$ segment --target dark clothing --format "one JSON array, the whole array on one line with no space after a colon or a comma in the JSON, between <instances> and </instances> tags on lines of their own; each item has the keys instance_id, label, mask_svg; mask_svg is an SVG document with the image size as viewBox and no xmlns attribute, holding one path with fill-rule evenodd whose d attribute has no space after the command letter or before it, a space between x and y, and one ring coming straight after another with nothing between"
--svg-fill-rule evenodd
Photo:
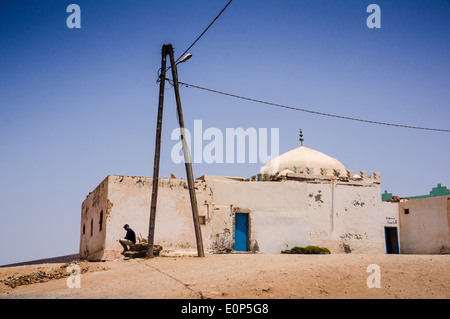
<instances>
[{"instance_id":1,"label":"dark clothing","mask_svg":"<svg viewBox=\"0 0 450 319\"><path fill-rule=\"evenodd\" d=\"M135 245L136 241L135 232L131 229L129 228L127 231L127 235L126 233L125 239L127 239L134 243Z\"/></svg>"}]
</instances>

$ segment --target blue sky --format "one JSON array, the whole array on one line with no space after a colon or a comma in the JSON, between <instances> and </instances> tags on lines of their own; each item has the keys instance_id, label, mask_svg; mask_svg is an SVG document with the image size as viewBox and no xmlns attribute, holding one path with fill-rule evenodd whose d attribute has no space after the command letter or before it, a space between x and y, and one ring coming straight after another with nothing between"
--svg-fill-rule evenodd
<instances>
[{"instance_id":1,"label":"blue sky","mask_svg":"<svg viewBox=\"0 0 450 319\"><path fill-rule=\"evenodd\" d=\"M176 58L197 38L228 1L163 1L1 0L0 5L0 191L1 244L0 265L79 252L81 202L108 174L152 176L156 119L159 86L156 82L163 43L173 43ZM180 81L266 101L323 112L377 121L436 128L449 129L450 73L450 1L300 0L294 1L234 0L218 20L190 51L194 56L178 68ZM195 120L203 120L203 128L280 128L280 154L299 146L298 127L303 129L305 140L304 145L337 158L349 169L381 173L382 189L401 196L426 194L439 183L450 187L449 154L449 133L417 130L376 125L331 118L264 105L184 87L180 89L186 126L191 129ZM171 162L170 153L176 142L170 139L171 131L177 127L173 90L166 90L160 177L185 177L184 165ZM261 164L204 164L194 164L194 176L206 174L250 177L258 172ZM367 5L377 3L381 9L381 29L369 29L366 25ZM81 7L81 29L68 29L66 7L73 2Z\"/></svg>"}]
</instances>

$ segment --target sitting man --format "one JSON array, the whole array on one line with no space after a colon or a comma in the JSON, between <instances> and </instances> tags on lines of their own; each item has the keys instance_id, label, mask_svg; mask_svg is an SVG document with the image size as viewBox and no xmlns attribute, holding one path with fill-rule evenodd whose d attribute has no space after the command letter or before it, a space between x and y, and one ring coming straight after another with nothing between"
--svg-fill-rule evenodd
<instances>
[{"instance_id":1,"label":"sitting man","mask_svg":"<svg viewBox=\"0 0 450 319\"><path fill-rule=\"evenodd\" d=\"M128 224L125 224L123 228L127 231L125 238L121 239L119 239L120 244L122 245L124 249L122 252L122 254L129 250L127 246L132 245L136 243L136 239L134 231L130 228Z\"/></svg>"}]
</instances>

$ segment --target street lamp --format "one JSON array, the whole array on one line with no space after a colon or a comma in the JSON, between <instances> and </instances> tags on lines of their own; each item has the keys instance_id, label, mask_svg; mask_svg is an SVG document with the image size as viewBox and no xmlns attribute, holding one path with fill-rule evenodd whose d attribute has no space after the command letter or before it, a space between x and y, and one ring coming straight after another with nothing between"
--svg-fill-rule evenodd
<instances>
[{"instance_id":1,"label":"street lamp","mask_svg":"<svg viewBox=\"0 0 450 319\"><path fill-rule=\"evenodd\" d=\"M179 64L184 62L188 60L192 57L192 54L189 53L185 55L177 64Z\"/></svg>"}]
</instances>

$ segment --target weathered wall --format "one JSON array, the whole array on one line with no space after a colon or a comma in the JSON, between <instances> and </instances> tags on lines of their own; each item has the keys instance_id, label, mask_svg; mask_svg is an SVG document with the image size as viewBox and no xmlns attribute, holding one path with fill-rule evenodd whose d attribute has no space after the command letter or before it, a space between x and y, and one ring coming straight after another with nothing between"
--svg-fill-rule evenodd
<instances>
[{"instance_id":1,"label":"weathered wall","mask_svg":"<svg viewBox=\"0 0 450 319\"><path fill-rule=\"evenodd\" d=\"M234 211L244 210L249 212L250 222L250 245L256 245L258 249L252 249L267 253L277 253L283 250L294 246L319 245L329 248L333 253L385 253L384 234L382 224L380 190L380 184L364 180L347 182L334 179L311 179L307 181L255 182L235 181L211 177L204 178L213 191L213 202L230 205Z\"/></svg>"},{"instance_id":2,"label":"weathered wall","mask_svg":"<svg viewBox=\"0 0 450 319\"><path fill-rule=\"evenodd\" d=\"M202 233L204 241L205 250L210 253L228 253L234 250L234 213L231 205L226 205L216 204L211 202L207 205L206 220L206 225L202 227Z\"/></svg>"},{"instance_id":3,"label":"weathered wall","mask_svg":"<svg viewBox=\"0 0 450 319\"><path fill-rule=\"evenodd\" d=\"M126 235L122 225L127 224L135 231L137 237L142 237L146 239L148 235L152 184L152 178L120 176L110 176L108 201L111 207L108 217L107 231L108 235L106 239L105 248L112 253L120 252L122 248L118 240ZM188 187L185 179L174 179L160 178L159 180L154 242L166 249L190 251L196 251L196 243ZM204 204L210 202L209 189L200 181L195 181L198 208L200 216L207 216L208 206Z\"/></svg>"},{"instance_id":4,"label":"weathered wall","mask_svg":"<svg viewBox=\"0 0 450 319\"><path fill-rule=\"evenodd\" d=\"M195 182L199 215L205 222L201 227L204 248L207 253L221 253L234 251L235 212L249 213L249 250L264 253L279 253L283 250L298 246L317 245L329 248L334 253L352 252L361 253L384 252L382 217L380 213L380 189L377 183L350 183L330 179L301 181L295 180L249 182L237 179L211 176L205 176ZM83 204L82 223L88 224L91 219L97 221L99 212L104 211L104 232L94 232L92 237L82 236L80 247L83 256L89 255L91 259L111 259L119 257L122 249L118 240L125 235L123 224L129 224L138 237L147 238L149 223L152 178L120 176L111 176L106 178L86 200ZM196 244L188 189L186 180L161 178L159 184L155 232L155 244L159 244L166 250L189 252L196 253Z\"/></svg>"},{"instance_id":5,"label":"weathered wall","mask_svg":"<svg viewBox=\"0 0 450 319\"><path fill-rule=\"evenodd\" d=\"M394 227L399 227L399 203L397 202L381 202L381 206L382 216L383 226Z\"/></svg>"},{"instance_id":6,"label":"weathered wall","mask_svg":"<svg viewBox=\"0 0 450 319\"><path fill-rule=\"evenodd\" d=\"M311 244L326 247L333 253L384 253L384 241L380 209L380 185L376 183L360 181L345 182L337 180L308 182L308 204L311 233Z\"/></svg>"},{"instance_id":7,"label":"weathered wall","mask_svg":"<svg viewBox=\"0 0 450 319\"><path fill-rule=\"evenodd\" d=\"M399 253L402 253L402 246L400 238L401 238L400 218L399 217L399 203L397 202L381 202L381 212L383 225L382 223L381 227L383 228L383 232L385 227L395 227L397 230L398 241L399 249ZM385 243L385 249L386 247L386 241Z\"/></svg>"},{"instance_id":8,"label":"weathered wall","mask_svg":"<svg viewBox=\"0 0 450 319\"><path fill-rule=\"evenodd\" d=\"M250 250L264 252L278 253L282 250L294 245L305 245L309 243L309 227L307 217L306 198L300 194L305 193L306 185L298 182L288 182L280 183L262 182L254 183L212 178L195 182L199 216L205 216L205 225L201 226L203 242L206 252L213 253L230 252L234 250L234 212L249 212L250 224ZM108 215L107 230L108 234L105 245L106 253L118 255L122 246L116 241L124 236L123 224L128 223L137 235L147 237L152 183L152 178L117 176L110 176L108 202L111 207ZM159 185L155 232L155 243L163 246L165 250L196 252L196 244L188 189L185 179L160 179Z\"/></svg>"},{"instance_id":9,"label":"weathered wall","mask_svg":"<svg viewBox=\"0 0 450 319\"><path fill-rule=\"evenodd\" d=\"M250 216L251 220L251 241L258 247L253 249L262 253L280 253L282 250L289 249L295 246L306 246L310 244L309 232L310 230L307 214L304 212L281 211L277 212L269 211L252 211Z\"/></svg>"},{"instance_id":10,"label":"weathered wall","mask_svg":"<svg viewBox=\"0 0 450 319\"><path fill-rule=\"evenodd\" d=\"M411 254L450 254L450 196L441 196L419 199L414 199L399 203L400 209L399 215L400 219L400 226L402 233L400 237L402 253ZM405 214L405 209L409 209L409 214Z\"/></svg>"},{"instance_id":11,"label":"weathered wall","mask_svg":"<svg viewBox=\"0 0 450 319\"><path fill-rule=\"evenodd\" d=\"M249 224L250 250L265 253L279 253L285 249L309 244L309 226L306 193L306 184L295 181L273 182L255 182L237 181L207 177L205 179L213 194L213 203L230 206L234 212L244 212L249 214ZM234 215L231 213L229 224L232 239L234 237Z\"/></svg>"},{"instance_id":12,"label":"weathered wall","mask_svg":"<svg viewBox=\"0 0 450 319\"><path fill-rule=\"evenodd\" d=\"M107 197L108 191L108 183L109 175L99 184L95 190L88 195L82 204L80 235L80 258L99 259L102 257L105 244L106 232ZM100 221L102 225L100 229Z\"/></svg>"}]
</instances>

